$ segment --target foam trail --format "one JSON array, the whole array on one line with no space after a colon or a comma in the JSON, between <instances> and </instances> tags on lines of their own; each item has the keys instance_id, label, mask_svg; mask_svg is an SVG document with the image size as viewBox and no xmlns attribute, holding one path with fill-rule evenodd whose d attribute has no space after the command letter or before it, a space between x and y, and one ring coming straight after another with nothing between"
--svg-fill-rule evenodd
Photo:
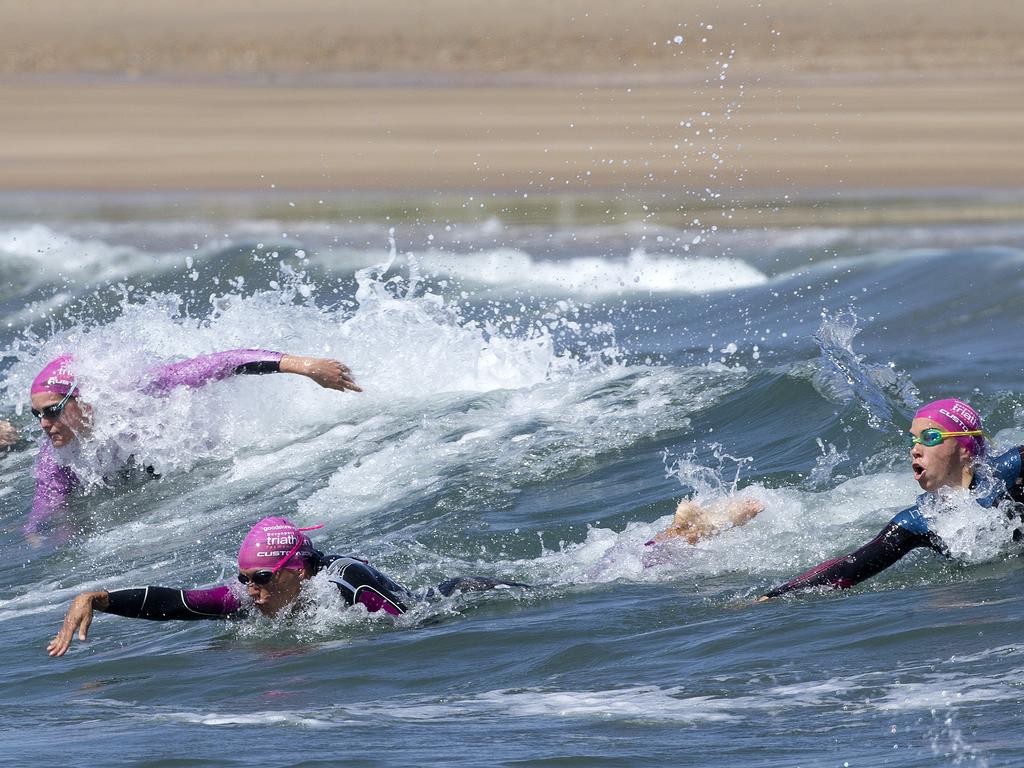
<instances>
[{"instance_id":1,"label":"foam trail","mask_svg":"<svg viewBox=\"0 0 1024 768\"><path fill-rule=\"evenodd\" d=\"M502 249L481 254L453 255L431 252L417 257L423 269L438 276L448 276L470 285L484 285L507 290L523 290L536 293L600 296L640 292L694 294L741 289L764 284L767 279L761 272L743 261L725 258L671 257L650 256L643 249L633 250L626 259L591 256L554 260L539 260L519 250Z\"/></svg>"}]
</instances>

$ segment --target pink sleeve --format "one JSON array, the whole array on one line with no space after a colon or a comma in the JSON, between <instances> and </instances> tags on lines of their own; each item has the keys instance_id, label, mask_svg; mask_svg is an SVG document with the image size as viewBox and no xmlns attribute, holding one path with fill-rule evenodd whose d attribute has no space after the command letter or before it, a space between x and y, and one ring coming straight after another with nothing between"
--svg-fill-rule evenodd
<instances>
[{"instance_id":1,"label":"pink sleeve","mask_svg":"<svg viewBox=\"0 0 1024 768\"><path fill-rule=\"evenodd\" d=\"M183 590L183 601L188 608L197 613L226 616L236 612L241 606L240 599L230 587L226 585L208 589L190 590Z\"/></svg>"},{"instance_id":2,"label":"pink sleeve","mask_svg":"<svg viewBox=\"0 0 1024 768\"><path fill-rule=\"evenodd\" d=\"M235 349L200 356L175 363L159 366L151 371L151 382L142 390L148 395L162 395L179 386L194 388L202 386L211 381L218 381L240 373L264 373L276 371L276 365L284 355L279 352L256 349Z\"/></svg>"},{"instance_id":3,"label":"pink sleeve","mask_svg":"<svg viewBox=\"0 0 1024 768\"><path fill-rule=\"evenodd\" d=\"M67 467L60 465L54 456L51 444L47 442L41 447L36 459L35 470L36 485L31 511L27 521L23 527L23 532L27 534L38 532L39 526L62 507L78 481L74 473Z\"/></svg>"}]
</instances>

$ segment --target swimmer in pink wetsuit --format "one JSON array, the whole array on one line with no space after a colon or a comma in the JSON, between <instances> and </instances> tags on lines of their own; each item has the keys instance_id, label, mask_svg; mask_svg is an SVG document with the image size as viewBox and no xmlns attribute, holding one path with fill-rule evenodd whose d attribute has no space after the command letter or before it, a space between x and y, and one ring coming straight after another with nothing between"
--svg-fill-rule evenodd
<instances>
[{"instance_id":1,"label":"swimmer in pink wetsuit","mask_svg":"<svg viewBox=\"0 0 1024 768\"><path fill-rule=\"evenodd\" d=\"M31 408L48 440L41 446L35 466L36 488L31 512L23 530L29 537L37 534L42 523L52 517L79 484L79 480L70 468L61 464L55 450L88 437L91 412L90 406L81 400L81 392L74 374L72 356L62 356L48 363L34 380L31 387ZM162 396L179 387L196 388L237 375L252 374L293 373L306 376L325 388L358 392L362 391L354 382L348 366L333 360L291 355L261 349L237 349L215 353L160 366L149 372L147 381L140 386L140 391L150 396Z\"/></svg>"},{"instance_id":2,"label":"swimmer in pink wetsuit","mask_svg":"<svg viewBox=\"0 0 1024 768\"><path fill-rule=\"evenodd\" d=\"M66 653L77 631L80 640L85 641L95 610L127 617L161 621L176 620L224 619L243 616L255 609L265 616L274 616L299 599L303 582L321 572L335 586L348 606L360 604L370 613L404 614L414 602L439 595L450 596L456 592L477 592L503 587L524 587L528 585L476 576L449 579L434 589L415 595L360 558L322 555L304 533L322 526L299 528L285 518L269 516L257 523L242 542L238 557L238 584L191 590L152 586L141 588L82 592L72 601L60 630L47 647L49 656L58 657Z\"/></svg>"}]
</instances>

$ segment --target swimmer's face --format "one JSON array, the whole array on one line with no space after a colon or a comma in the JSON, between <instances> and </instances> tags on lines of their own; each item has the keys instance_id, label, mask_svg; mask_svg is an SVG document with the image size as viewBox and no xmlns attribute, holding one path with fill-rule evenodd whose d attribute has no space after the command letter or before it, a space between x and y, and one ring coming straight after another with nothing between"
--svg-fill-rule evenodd
<instances>
[{"instance_id":1,"label":"swimmer's face","mask_svg":"<svg viewBox=\"0 0 1024 768\"><path fill-rule=\"evenodd\" d=\"M940 444L933 446L926 446L919 443L913 445L911 452L912 468L915 479L924 491L933 492L943 487L959 488L969 486L973 459L969 452L955 438L947 438ZM943 426L930 419L914 418L909 432L918 437L924 429L933 428L943 430Z\"/></svg>"},{"instance_id":2,"label":"swimmer's face","mask_svg":"<svg viewBox=\"0 0 1024 768\"><path fill-rule=\"evenodd\" d=\"M274 616L282 609L297 598L300 592L302 582L306 577L304 571L299 571L286 568L282 568L273 575L269 583L260 586L250 580L246 587L247 593L260 612L267 616ZM239 573L251 578L260 568L240 569Z\"/></svg>"},{"instance_id":3,"label":"swimmer's face","mask_svg":"<svg viewBox=\"0 0 1024 768\"><path fill-rule=\"evenodd\" d=\"M44 416L40 421L40 427L46 433L54 447L61 448L73 442L77 437L87 435L90 415L88 406L83 406L76 397L69 399L60 415L56 419L51 419ZM50 392L40 392L31 395L31 407L41 412L45 407L59 403L64 398L61 394Z\"/></svg>"}]
</instances>

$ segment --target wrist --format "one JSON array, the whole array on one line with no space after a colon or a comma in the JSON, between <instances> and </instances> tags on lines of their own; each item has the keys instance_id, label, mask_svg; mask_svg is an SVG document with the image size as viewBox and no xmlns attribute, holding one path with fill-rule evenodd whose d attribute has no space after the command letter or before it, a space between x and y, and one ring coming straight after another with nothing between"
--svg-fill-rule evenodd
<instances>
[{"instance_id":1,"label":"wrist","mask_svg":"<svg viewBox=\"0 0 1024 768\"><path fill-rule=\"evenodd\" d=\"M279 372L284 373L305 374L308 367L307 358L300 356L284 354L280 359L278 365Z\"/></svg>"},{"instance_id":2,"label":"wrist","mask_svg":"<svg viewBox=\"0 0 1024 768\"><path fill-rule=\"evenodd\" d=\"M110 596L108 591L103 590L87 593L93 609L104 611L109 607L109 602Z\"/></svg>"}]
</instances>

